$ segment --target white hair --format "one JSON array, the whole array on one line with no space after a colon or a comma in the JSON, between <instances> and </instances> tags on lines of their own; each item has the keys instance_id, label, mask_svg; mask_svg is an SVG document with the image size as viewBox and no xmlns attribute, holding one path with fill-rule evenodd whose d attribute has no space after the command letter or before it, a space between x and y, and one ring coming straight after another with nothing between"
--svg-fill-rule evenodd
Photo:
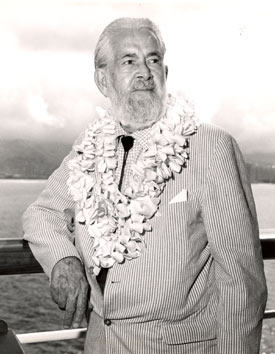
<instances>
[{"instance_id":1,"label":"white hair","mask_svg":"<svg viewBox=\"0 0 275 354\"><path fill-rule=\"evenodd\" d=\"M138 29L145 28L151 30L155 35L159 43L161 55L164 56L166 50L165 45L163 40L159 29L157 25L153 23L150 19L146 18L132 18L124 17L113 21L104 29L100 36L95 49L94 64L96 69L99 68L104 68L107 64L107 60L109 51L111 46L112 38L122 29Z\"/></svg>"}]
</instances>

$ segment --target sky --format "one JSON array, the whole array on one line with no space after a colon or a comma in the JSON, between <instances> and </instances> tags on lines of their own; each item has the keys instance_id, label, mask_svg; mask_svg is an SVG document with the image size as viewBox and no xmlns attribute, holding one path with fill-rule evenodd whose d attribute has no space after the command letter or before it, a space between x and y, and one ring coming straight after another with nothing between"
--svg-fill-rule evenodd
<instances>
[{"instance_id":1,"label":"sky","mask_svg":"<svg viewBox=\"0 0 275 354\"><path fill-rule=\"evenodd\" d=\"M95 114L96 106L108 107L108 102L99 92L94 82L93 53L98 37L106 25L115 19L123 16L136 17L149 17L160 27L167 49L165 61L169 68L168 81L168 91L187 97L194 105L200 120L221 126L236 138L244 152L275 152L275 72L274 68L275 58L274 42L275 32L275 0L238 0L142 1L40 0L0 0L0 120L1 124L0 139L29 139L67 142L71 144Z\"/></svg>"}]
</instances>

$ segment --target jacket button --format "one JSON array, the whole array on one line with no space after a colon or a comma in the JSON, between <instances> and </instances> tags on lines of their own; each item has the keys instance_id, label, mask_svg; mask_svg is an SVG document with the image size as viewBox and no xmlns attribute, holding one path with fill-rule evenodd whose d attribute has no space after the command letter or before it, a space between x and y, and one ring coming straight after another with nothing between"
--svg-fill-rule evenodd
<instances>
[{"instance_id":1,"label":"jacket button","mask_svg":"<svg viewBox=\"0 0 275 354\"><path fill-rule=\"evenodd\" d=\"M106 326L110 326L112 322L111 321L110 319L104 319L104 323Z\"/></svg>"}]
</instances>

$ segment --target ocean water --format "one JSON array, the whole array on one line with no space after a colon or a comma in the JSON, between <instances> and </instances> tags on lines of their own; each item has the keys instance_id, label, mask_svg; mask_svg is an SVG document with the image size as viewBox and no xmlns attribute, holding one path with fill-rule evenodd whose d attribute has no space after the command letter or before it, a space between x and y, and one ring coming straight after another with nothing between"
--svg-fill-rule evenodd
<instances>
[{"instance_id":1,"label":"ocean water","mask_svg":"<svg viewBox=\"0 0 275 354\"><path fill-rule=\"evenodd\" d=\"M53 302L50 295L48 278L43 274L32 274L28 275L0 276L0 318L5 320L8 324L9 328L13 329L16 333L28 333L40 331L45 331L58 330L62 329L63 317L63 312ZM21 218L22 214L28 205L33 202L45 186L46 181L42 180L0 180L0 238L21 238L23 234L21 223ZM27 354L81 354L84 342L83 338L78 340L60 341L23 345ZM87 326L84 320L83 326Z\"/></svg>"},{"instance_id":2,"label":"ocean water","mask_svg":"<svg viewBox=\"0 0 275 354\"><path fill-rule=\"evenodd\" d=\"M58 309L51 299L49 289L48 279L44 274L30 275L22 275L4 276L0 277L0 288L1 292L0 303L0 318L4 319L13 330L17 333L24 333L40 331L56 330L62 328L63 312ZM5 238L22 237L21 216L28 205L35 200L40 191L44 188L46 181L40 180L0 180L0 238ZM271 184L256 184L252 186L258 214L259 224L261 229L275 229L275 185ZM81 354L83 346L83 339L77 340L63 341L24 345L27 354ZM264 320L263 330L261 354L275 354L275 319ZM267 309L275 308L275 260L265 261L265 271L268 283L269 295Z\"/></svg>"}]
</instances>

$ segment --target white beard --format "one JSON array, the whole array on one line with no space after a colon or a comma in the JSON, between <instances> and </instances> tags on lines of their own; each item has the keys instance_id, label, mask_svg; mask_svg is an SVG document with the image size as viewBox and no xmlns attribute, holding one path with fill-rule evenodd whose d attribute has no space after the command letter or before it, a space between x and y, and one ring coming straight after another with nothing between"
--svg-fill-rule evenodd
<instances>
[{"instance_id":1,"label":"white beard","mask_svg":"<svg viewBox=\"0 0 275 354\"><path fill-rule=\"evenodd\" d=\"M114 117L118 120L125 130L131 132L149 127L157 121L162 117L165 111L166 95L166 90L164 89L161 96L154 91L138 91L126 94L121 92L118 92L112 88L110 98L112 106Z\"/></svg>"}]
</instances>

